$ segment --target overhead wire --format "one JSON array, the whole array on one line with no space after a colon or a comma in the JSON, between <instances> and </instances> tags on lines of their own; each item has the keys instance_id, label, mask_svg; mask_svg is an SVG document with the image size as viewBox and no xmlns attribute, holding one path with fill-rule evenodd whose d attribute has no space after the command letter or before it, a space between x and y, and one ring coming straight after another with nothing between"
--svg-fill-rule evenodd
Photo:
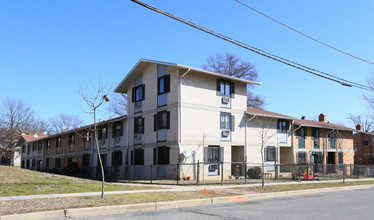
<instances>
[{"instance_id":1,"label":"overhead wire","mask_svg":"<svg viewBox=\"0 0 374 220\"><path fill-rule=\"evenodd\" d=\"M273 18L258 10L239 0L233 0L240 4L252 10L277 23L293 31L310 39L318 43L328 47L339 52L354 58L361 61L374 65L374 62L369 61L347 52L337 48L329 44L323 42L313 37L291 27L290 26L283 23L278 20Z\"/></svg>"},{"instance_id":2,"label":"overhead wire","mask_svg":"<svg viewBox=\"0 0 374 220\"><path fill-rule=\"evenodd\" d=\"M341 78L317 70L281 57L252 46L229 37L219 33L213 31L209 29L189 21L157 8L137 0L130 0L142 6L151 10L169 17L173 19L181 22L195 28L207 33L224 40L251 51L266 57L287 65L301 70L317 76L326 79L333 81L340 84L344 86L354 87L370 91L374 91L370 87Z\"/></svg>"}]
</instances>

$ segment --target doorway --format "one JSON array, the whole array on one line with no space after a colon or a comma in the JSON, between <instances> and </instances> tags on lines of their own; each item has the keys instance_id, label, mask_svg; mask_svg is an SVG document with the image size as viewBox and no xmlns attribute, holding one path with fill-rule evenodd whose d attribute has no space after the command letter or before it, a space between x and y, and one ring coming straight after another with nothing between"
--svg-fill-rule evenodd
<instances>
[{"instance_id":1,"label":"doorway","mask_svg":"<svg viewBox=\"0 0 374 220\"><path fill-rule=\"evenodd\" d=\"M244 163L244 146L232 146L231 149L231 175L237 177L246 175L245 174L245 167L243 163Z\"/></svg>"}]
</instances>

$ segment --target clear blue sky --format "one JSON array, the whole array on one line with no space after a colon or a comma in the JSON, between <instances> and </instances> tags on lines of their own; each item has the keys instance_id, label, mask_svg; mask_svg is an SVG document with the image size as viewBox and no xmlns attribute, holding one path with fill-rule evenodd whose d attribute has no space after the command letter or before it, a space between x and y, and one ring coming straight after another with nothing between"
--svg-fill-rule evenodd
<instances>
[{"instance_id":1,"label":"clear blue sky","mask_svg":"<svg viewBox=\"0 0 374 220\"><path fill-rule=\"evenodd\" d=\"M325 113L330 121L348 124L346 118L349 113L358 114L366 114L366 109L361 90L347 87L316 77L276 62L204 33L178 22L144 8L128 0L101 1L95 0L67 0L61 1L40 0L36 1L22 0L0 1L0 72L1 76L0 99L11 97L19 98L31 105L38 117L46 119L61 112L80 115L89 124L92 119L81 110L86 107L76 91L79 85L88 85L90 81L100 79L115 86L121 81L138 60L142 58L173 62L200 68L205 63L207 56L219 52L229 52L251 62L257 67L262 85L257 87L254 92L265 96L268 104L265 109L297 117L305 115L309 119L314 119L321 113ZM178 0L144 0L144 2L251 45L328 73L360 83L366 83L367 76L374 73L374 66L344 55L318 44L283 27L231 0ZM309 1L291 0L287 1L271 0L264 1L242 0L247 4L297 29L338 48L374 62L374 2L367 0L355 0Z\"/></svg>"}]
</instances>

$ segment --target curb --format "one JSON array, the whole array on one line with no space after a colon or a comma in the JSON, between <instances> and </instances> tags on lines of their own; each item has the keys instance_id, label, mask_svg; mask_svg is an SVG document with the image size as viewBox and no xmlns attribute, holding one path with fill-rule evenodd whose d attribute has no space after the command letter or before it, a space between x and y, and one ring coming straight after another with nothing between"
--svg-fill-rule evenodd
<instances>
[{"instance_id":1,"label":"curb","mask_svg":"<svg viewBox=\"0 0 374 220\"><path fill-rule=\"evenodd\" d=\"M325 188L304 190L287 191L281 192L265 193L242 195L223 197L219 197L203 199L185 200L173 201L150 203L134 204L110 206L79 208L51 211L29 213L0 216L0 220L16 220L37 219L41 220L46 219L59 219L68 218L85 217L110 214L119 214L129 212L141 211L158 210L205 205L220 204L224 203L237 202L261 199L282 197L287 196L291 196L312 194L326 192L346 191L347 190L363 189L374 188L374 184L369 185L363 185L340 187Z\"/></svg>"}]
</instances>

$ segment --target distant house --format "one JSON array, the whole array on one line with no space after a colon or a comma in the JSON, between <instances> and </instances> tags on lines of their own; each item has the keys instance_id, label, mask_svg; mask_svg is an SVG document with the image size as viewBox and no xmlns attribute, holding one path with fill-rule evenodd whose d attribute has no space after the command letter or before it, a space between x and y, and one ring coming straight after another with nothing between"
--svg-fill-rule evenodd
<instances>
[{"instance_id":1,"label":"distant house","mask_svg":"<svg viewBox=\"0 0 374 220\"><path fill-rule=\"evenodd\" d=\"M354 163L357 165L373 165L374 163L374 133L369 132L365 132L360 124L359 123L356 127L356 131L354 135L354 146L355 150Z\"/></svg>"}]
</instances>

